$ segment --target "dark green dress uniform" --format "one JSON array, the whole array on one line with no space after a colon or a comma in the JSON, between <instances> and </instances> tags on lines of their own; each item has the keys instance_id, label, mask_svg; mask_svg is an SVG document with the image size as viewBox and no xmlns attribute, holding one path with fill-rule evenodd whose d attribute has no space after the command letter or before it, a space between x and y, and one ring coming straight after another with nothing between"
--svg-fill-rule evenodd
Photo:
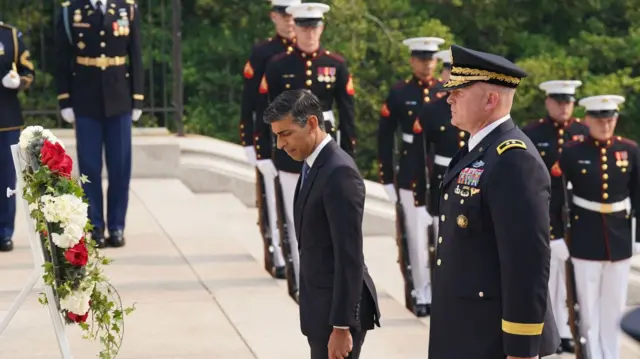
<instances>
[{"instance_id":1,"label":"dark green dress uniform","mask_svg":"<svg viewBox=\"0 0 640 359\"><path fill-rule=\"evenodd\" d=\"M19 88L7 88L0 82L0 251L8 251L13 249L12 237L14 233L14 227L16 211L16 196L6 197L6 188L14 189L16 185L16 175L11 150L11 146L18 143L21 129L24 123L18 96L19 91L29 88L35 78L35 70L30 58L30 53L23 42L22 34L17 28L0 22L0 80L15 70L15 76L19 76Z\"/></svg>"},{"instance_id":2,"label":"dark green dress uniform","mask_svg":"<svg viewBox=\"0 0 640 359\"><path fill-rule=\"evenodd\" d=\"M509 356L524 357L543 356L555 353L560 341L547 297L550 251L548 240L549 228L550 177L534 145L509 117L505 116L491 125L492 129L474 145L466 146L454 156L443 178L440 202L441 213L431 318L429 359L473 358L478 359L494 359ZM452 45L453 66L450 80L444 85L446 90L458 89L482 81L502 86L515 88L526 73L504 58Z\"/></svg>"},{"instance_id":3,"label":"dark green dress uniform","mask_svg":"<svg viewBox=\"0 0 640 359\"><path fill-rule=\"evenodd\" d=\"M89 218L94 228L92 237L102 248L105 244L104 231L109 230L108 244L114 247L125 245L124 232L129 199L129 188L132 164L132 110L141 110L143 105L144 74L141 41L141 13L134 0L77 0L62 3L56 31L56 57L57 65L55 73L59 106L63 110L72 109L75 116L75 129L79 170L90 179L83 187L89 202ZM107 213L105 221L102 183L103 151L105 155L109 187L107 191Z\"/></svg>"}]
</instances>

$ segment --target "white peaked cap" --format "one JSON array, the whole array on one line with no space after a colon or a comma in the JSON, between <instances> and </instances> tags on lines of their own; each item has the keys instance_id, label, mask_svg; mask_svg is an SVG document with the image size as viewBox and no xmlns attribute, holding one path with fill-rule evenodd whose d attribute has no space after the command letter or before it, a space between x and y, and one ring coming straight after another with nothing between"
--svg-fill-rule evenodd
<instances>
[{"instance_id":1,"label":"white peaked cap","mask_svg":"<svg viewBox=\"0 0 640 359\"><path fill-rule=\"evenodd\" d=\"M301 0L270 0L272 5L274 6L287 7L289 6L301 4Z\"/></svg>"},{"instance_id":2,"label":"white peaked cap","mask_svg":"<svg viewBox=\"0 0 640 359\"><path fill-rule=\"evenodd\" d=\"M451 54L450 50L442 50L435 53L434 56L435 57L441 60L442 60L443 63L452 63Z\"/></svg>"},{"instance_id":3,"label":"white peaked cap","mask_svg":"<svg viewBox=\"0 0 640 359\"><path fill-rule=\"evenodd\" d=\"M409 47L413 51L431 51L435 52L439 50L439 46L445 43L444 39L436 37L420 37L418 38L411 38L403 40L403 44Z\"/></svg>"},{"instance_id":4,"label":"white peaked cap","mask_svg":"<svg viewBox=\"0 0 640 359\"><path fill-rule=\"evenodd\" d=\"M539 84L539 88L544 91L545 91L547 95L556 94L561 94L574 95L576 89L582 85L582 82L577 80L554 80L548 81Z\"/></svg>"},{"instance_id":5,"label":"white peaked cap","mask_svg":"<svg viewBox=\"0 0 640 359\"><path fill-rule=\"evenodd\" d=\"M614 110L618 110L618 105L624 102L625 98L621 96L617 95L600 95L598 96L593 96L584 98L579 101L579 105L585 107L586 111L599 111Z\"/></svg>"},{"instance_id":6,"label":"white peaked cap","mask_svg":"<svg viewBox=\"0 0 640 359\"><path fill-rule=\"evenodd\" d=\"M330 6L325 4L319 3L300 3L287 7L286 12L290 14L295 18L300 18L319 19L323 18L323 14L330 10Z\"/></svg>"}]
</instances>

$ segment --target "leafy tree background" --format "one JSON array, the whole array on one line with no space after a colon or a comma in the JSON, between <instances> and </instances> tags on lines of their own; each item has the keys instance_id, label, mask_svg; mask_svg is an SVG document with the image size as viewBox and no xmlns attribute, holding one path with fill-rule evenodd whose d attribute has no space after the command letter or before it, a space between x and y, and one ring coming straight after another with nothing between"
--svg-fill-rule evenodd
<instances>
[{"instance_id":1,"label":"leafy tree background","mask_svg":"<svg viewBox=\"0 0 640 359\"><path fill-rule=\"evenodd\" d=\"M640 0L427 0L326 0L332 8L327 17L323 43L326 48L344 55L355 78L358 137L358 163L364 175L370 179L377 180L375 138L380 107L392 84L410 76L407 48L400 42L405 38L420 36L440 36L447 40L445 47L453 43L503 55L526 69L530 75L519 87L512 115L521 124L544 116L543 93L537 87L540 82L555 79L580 79L584 84L578 91L578 98L598 94L618 94L626 97L618 133L639 140L640 127L636 121L640 114ZM269 2L252 0L183 0L182 30L185 115L183 120L186 132L206 135L239 143L238 125L243 66L253 43L274 35L273 27L268 16ZM29 123L64 127L57 114L56 93L52 78L55 55L53 51L54 23L62 0L0 0L0 19L21 29L38 70L34 88L22 96ZM172 129L171 114L165 115L162 109L171 107L171 35L171 0L137 0L143 19L144 60L147 69L145 102L148 109L138 126L165 125ZM576 106L576 116L583 116L582 108Z\"/></svg>"}]
</instances>

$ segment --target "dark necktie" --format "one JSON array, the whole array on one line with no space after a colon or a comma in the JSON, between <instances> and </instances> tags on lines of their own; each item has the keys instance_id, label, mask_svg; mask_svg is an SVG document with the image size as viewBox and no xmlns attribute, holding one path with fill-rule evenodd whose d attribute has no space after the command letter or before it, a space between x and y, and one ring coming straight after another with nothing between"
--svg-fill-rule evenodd
<instances>
[{"instance_id":1,"label":"dark necktie","mask_svg":"<svg viewBox=\"0 0 640 359\"><path fill-rule=\"evenodd\" d=\"M302 172L301 174L302 176L300 189L303 186L307 176L310 170L310 168L306 161L304 161L303 163Z\"/></svg>"},{"instance_id":2,"label":"dark necktie","mask_svg":"<svg viewBox=\"0 0 640 359\"><path fill-rule=\"evenodd\" d=\"M100 0L98 0L96 3L96 10L100 23L102 23L104 16L104 14L102 10L102 6L103 2Z\"/></svg>"}]
</instances>

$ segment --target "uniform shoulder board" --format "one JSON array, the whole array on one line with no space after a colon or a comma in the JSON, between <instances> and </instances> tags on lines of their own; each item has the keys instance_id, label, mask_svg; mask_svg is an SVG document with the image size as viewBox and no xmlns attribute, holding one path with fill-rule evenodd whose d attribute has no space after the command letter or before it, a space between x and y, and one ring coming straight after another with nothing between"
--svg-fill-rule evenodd
<instances>
[{"instance_id":1,"label":"uniform shoulder board","mask_svg":"<svg viewBox=\"0 0 640 359\"><path fill-rule=\"evenodd\" d=\"M498 155L500 155L509 150L514 148L518 148L525 149L527 148L525 144L522 140L514 139L504 140L501 144L498 145L496 150L497 150Z\"/></svg>"},{"instance_id":2,"label":"uniform shoulder board","mask_svg":"<svg viewBox=\"0 0 640 359\"><path fill-rule=\"evenodd\" d=\"M638 147L638 143L630 139L620 136L616 136L616 139L621 142L625 143L634 147Z\"/></svg>"},{"instance_id":3,"label":"uniform shoulder board","mask_svg":"<svg viewBox=\"0 0 640 359\"><path fill-rule=\"evenodd\" d=\"M344 57L341 55L337 53L335 53L325 50L325 55L326 55L335 59L341 62L345 62L346 61Z\"/></svg>"}]
</instances>

